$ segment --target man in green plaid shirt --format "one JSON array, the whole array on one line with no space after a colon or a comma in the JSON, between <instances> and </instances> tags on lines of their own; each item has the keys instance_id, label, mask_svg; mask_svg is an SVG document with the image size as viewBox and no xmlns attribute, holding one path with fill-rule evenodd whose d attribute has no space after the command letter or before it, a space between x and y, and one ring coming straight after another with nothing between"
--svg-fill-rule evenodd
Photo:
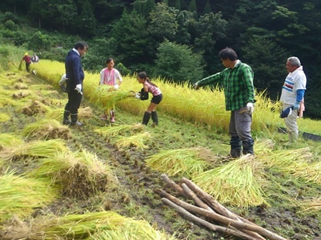
<instances>
[{"instance_id":1,"label":"man in green plaid shirt","mask_svg":"<svg viewBox=\"0 0 321 240\"><path fill-rule=\"evenodd\" d=\"M255 144L251 134L252 115L254 110L254 88L253 84L254 74L251 67L239 60L235 51L230 48L225 48L218 53L225 68L223 71L202 79L194 84L194 88L197 89L202 86L219 82L223 84L226 104L226 110L231 112L229 128L229 133L231 137L230 143L231 149L230 153L233 158L237 158L241 156L242 145L243 147L243 154L250 154L254 155L253 145Z\"/></svg>"}]
</instances>

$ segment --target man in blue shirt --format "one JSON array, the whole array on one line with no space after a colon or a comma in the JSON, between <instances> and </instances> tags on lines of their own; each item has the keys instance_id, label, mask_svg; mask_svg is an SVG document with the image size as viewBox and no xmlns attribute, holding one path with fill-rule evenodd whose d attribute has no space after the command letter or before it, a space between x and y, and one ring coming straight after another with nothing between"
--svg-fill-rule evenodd
<instances>
[{"instance_id":1,"label":"man in blue shirt","mask_svg":"<svg viewBox=\"0 0 321 240\"><path fill-rule=\"evenodd\" d=\"M74 48L69 51L66 57L65 62L65 67L66 77L68 78L66 90L68 94L68 101L65 107L63 119L63 124L66 125L80 126L84 125L80 122L78 122L78 109L80 105L83 93L83 81L85 76L82 67L81 61L81 57L85 54L88 49L88 44L82 41L75 44ZM70 115L71 121L68 119Z\"/></svg>"}]
</instances>

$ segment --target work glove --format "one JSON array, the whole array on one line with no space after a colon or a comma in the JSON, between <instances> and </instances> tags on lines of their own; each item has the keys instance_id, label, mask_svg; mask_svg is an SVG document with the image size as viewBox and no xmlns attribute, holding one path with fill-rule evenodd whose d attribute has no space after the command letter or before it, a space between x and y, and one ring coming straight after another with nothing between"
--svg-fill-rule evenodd
<instances>
[{"instance_id":1,"label":"work glove","mask_svg":"<svg viewBox=\"0 0 321 240\"><path fill-rule=\"evenodd\" d=\"M82 94L81 89L82 91L82 88L81 84L77 84L75 89L78 93Z\"/></svg>"},{"instance_id":2,"label":"work glove","mask_svg":"<svg viewBox=\"0 0 321 240\"><path fill-rule=\"evenodd\" d=\"M293 106L293 110L298 110L300 106L300 102L296 102Z\"/></svg>"},{"instance_id":3,"label":"work glove","mask_svg":"<svg viewBox=\"0 0 321 240\"><path fill-rule=\"evenodd\" d=\"M141 94L138 92L135 93L135 98L140 99Z\"/></svg>"},{"instance_id":4,"label":"work glove","mask_svg":"<svg viewBox=\"0 0 321 240\"><path fill-rule=\"evenodd\" d=\"M198 83L195 83L193 86L194 89L197 90L199 89L199 87Z\"/></svg>"},{"instance_id":5,"label":"work glove","mask_svg":"<svg viewBox=\"0 0 321 240\"><path fill-rule=\"evenodd\" d=\"M248 102L246 106L248 111L251 115L254 111L254 107L253 103L249 102L249 104Z\"/></svg>"}]
</instances>

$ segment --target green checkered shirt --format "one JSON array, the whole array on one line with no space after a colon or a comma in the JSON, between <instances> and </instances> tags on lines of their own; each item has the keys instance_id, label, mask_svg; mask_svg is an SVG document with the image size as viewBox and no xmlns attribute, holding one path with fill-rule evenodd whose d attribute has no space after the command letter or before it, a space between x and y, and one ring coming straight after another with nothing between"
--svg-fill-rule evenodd
<instances>
[{"instance_id":1,"label":"green checkered shirt","mask_svg":"<svg viewBox=\"0 0 321 240\"><path fill-rule=\"evenodd\" d=\"M198 86L204 86L210 84L216 83L223 82L224 92L225 96L226 110L230 110L233 111L245 107L248 102L255 103L254 96L254 88L253 84L254 74L250 66L240 61L232 68L234 69L229 68L225 68L223 71L210 76L203 79L197 82Z\"/></svg>"}]
</instances>

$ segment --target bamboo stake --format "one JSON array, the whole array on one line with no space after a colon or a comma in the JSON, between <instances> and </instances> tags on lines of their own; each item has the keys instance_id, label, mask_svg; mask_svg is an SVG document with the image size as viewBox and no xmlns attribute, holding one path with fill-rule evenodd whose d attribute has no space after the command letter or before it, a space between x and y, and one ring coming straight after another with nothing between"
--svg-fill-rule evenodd
<instances>
[{"instance_id":1,"label":"bamboo stake","mask_svg":"<svg viewBox=\"0 0 321 240\"><path fill-rule=\"evenodd\" d=\"M238 230L231 229L210 223L202 219L195 216L187 211L183 208L177 205L166 198L162 198L162 201L173 208L187 219L192 221L196 223L204 226L213 231L216 231L235 236L242 239L249 240L257 240L257 239L247 235L244 233Z\"/></svg>"},{"instance_id":2,"label":"bamboo stake","mask_svg":"<svg viewBox=\"0 0 321 240\"><path fill-rule=\"evenodd\" d=\"M182 179L185 184L194 192L205 202L217 212L226 217L243 222L250 224L255 224L248 220L232 212L226 208L218 202L212 198L212 196L207 193L200 188L194 183L190 180L186 178L183 177Z\"/></svg>"},{"instance_id":3,"label":"bamboo stake","mask_svg":"<svg viewBox=\"0 0 321 240\"><path fill-rule=\"evenodd\" d=\"M186 195L183 189L180 185L177 184L172 180L165 174L161 174L161 177L164 182L169 186L175 190L179 193L184 196L186 196Z\"/></svg>"},{"instance_id":4,"label":"bamboo stake","mask_svg":"<svg viewBox=\"0 0 321 240\"><path fill-rule=\"evenodd\" d=\"M156 191L162 196L166 198L190 212L195 213L222 223L228 226L231 225L239 229L243 229L252 231L256 232L261 235L261 236L266 237L271 240L286 240L286 239L259 226L254 224L249 224L220 215L215 212L216 211L211 212L207 210L194 206L183 201L169 194L163 190L160 189Z\"/></svg>"},{"instance_id":5,"label":"bamboo stake","mask_svg":"<svg viewBox=\"0 0 321 240\"><path fill-rule=\"evenodd\" d=\"M202 208L211 212L215 211L211 208L201 200L200 200L194 192L189 188L188 187L184 182L182 185L182 187L187 196L189 196L195 203L197 205ZM265 240L265 238L264 238L257 233L255 232L244 230L245 233L256 238L261 240ZM240 221L239 218L238 221Z\"/></svg>"}]
</instances>

